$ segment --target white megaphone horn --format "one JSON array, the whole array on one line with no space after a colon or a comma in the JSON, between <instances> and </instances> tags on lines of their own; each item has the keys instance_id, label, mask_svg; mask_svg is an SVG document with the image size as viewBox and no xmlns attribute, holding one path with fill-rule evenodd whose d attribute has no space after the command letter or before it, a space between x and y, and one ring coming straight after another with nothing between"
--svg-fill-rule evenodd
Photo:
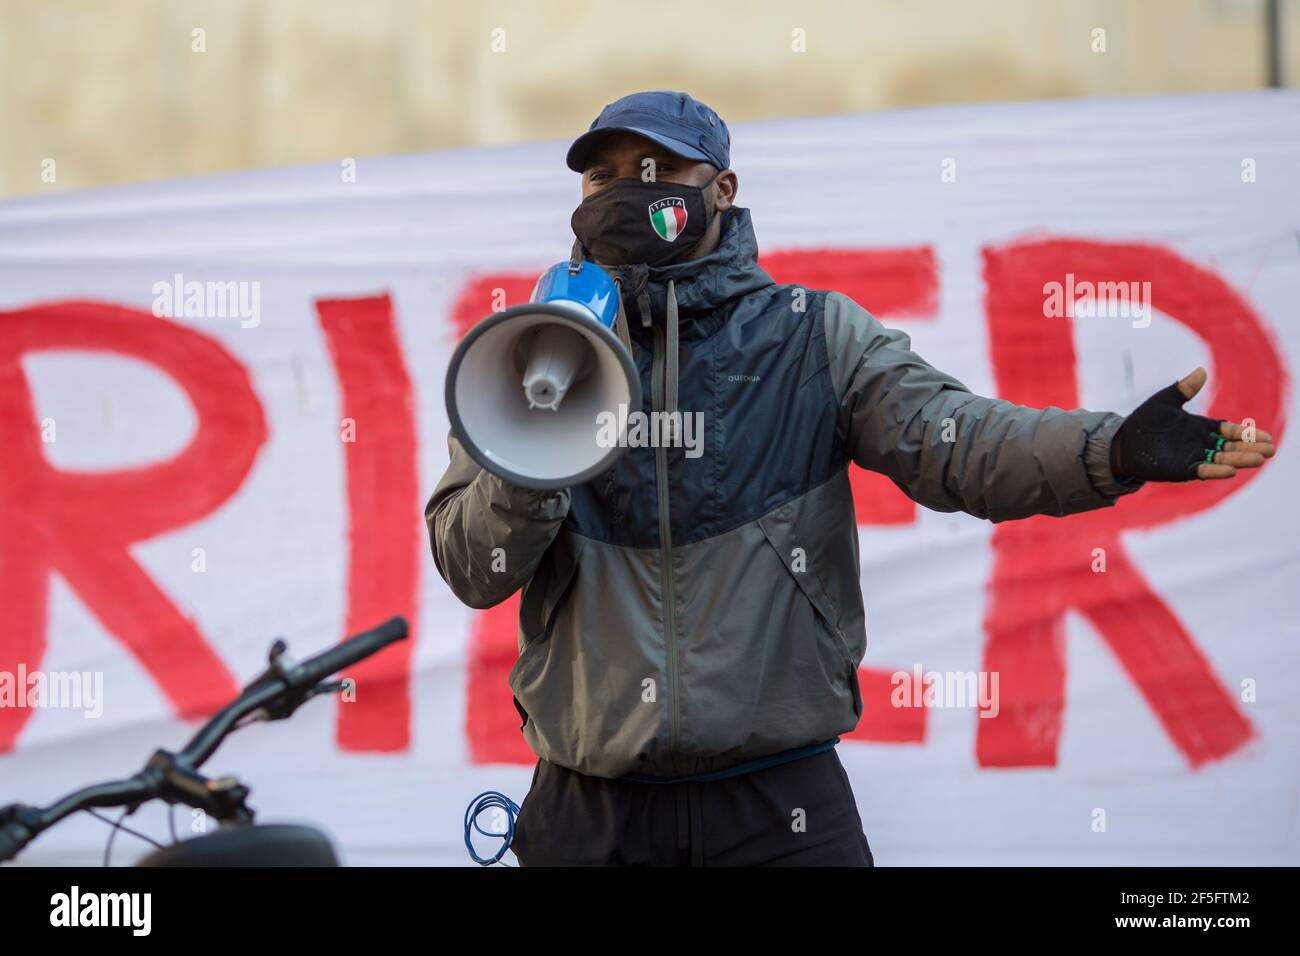
<instances>
[{"instance_id":1,"label":"white megaphone horn","mask_svg":"<svg viewBox=\"0 0 1300 956\"><path fill-rule=\"evenodd\" d=\"M595 263L563 261L541 275L528 302L485 317L468 331L454 352L446 376L445 396L451 427L469 454L483 467L515 484L536 489L554 489L584 483L612 466L625 449L626 412L641 410L641 386L634 360L613 330L618 310L618 289L611 277Z\"/></svg>"}]
</instances>

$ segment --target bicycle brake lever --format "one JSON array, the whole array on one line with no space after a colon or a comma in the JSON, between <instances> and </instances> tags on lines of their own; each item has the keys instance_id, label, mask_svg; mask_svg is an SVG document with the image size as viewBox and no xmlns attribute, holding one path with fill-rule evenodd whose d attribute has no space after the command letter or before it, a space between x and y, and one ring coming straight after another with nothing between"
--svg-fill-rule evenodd
<instances>
[{"instance_id":1,"label":"bicycle brake lever","mask_svg":"<svg viewBox=\"0 0 1300 956\"><path fill-rule=\"evenodd\" d=\"M268 654L268 667L251 680L243 689L244 694L273 682L283 683L287 686L290 682L289 675L296 663L288 656L288 644L283 638L277 638L272 644Z\"/></svg>"},{"instance_id":2,"label":"bicycle brake lever","mask_svg":"<svg viewBox=\"0 0 1300 956\"><path fill-rule=\"evenodd\" d=\"M285 719L293 714L304 701L312 695L310 687L296 688L293 684L292 672L297 665L288 653L288 644L283 638L276 638L268 652L268 667L243 689L244 695L271 684L281 684L284 689L279 701L262 707L252 715L252 719L265 721Z\"/></svg>"},{"instance_id":3,"label":"bicycle brake lever","mask_svg":"<svg viewBox=\"0 0 1300 956\"><path fill-rule=\"evenodd\" d=\"M287 688L278 700L261 708L257 713L258 719L266 721L283 720L291 716L308 700L325 692L329 688L323 689L324 685L316 685L295 689Z\"/></svg>"}]
</instances>

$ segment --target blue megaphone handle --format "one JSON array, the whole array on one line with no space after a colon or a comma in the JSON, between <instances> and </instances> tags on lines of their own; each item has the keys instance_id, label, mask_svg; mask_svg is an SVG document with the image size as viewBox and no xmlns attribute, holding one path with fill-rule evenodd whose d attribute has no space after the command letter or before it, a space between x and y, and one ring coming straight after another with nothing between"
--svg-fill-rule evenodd
<instances>
[{"instance_id":1,"label":"blue megaphone handle","mask_svg":"<svg viewBox=\"0 0 1300 956\"><path fill-rule=\"evenodd\" d=\"M599 323L613 332L618 308L618 289L612 277L601 267L591 261L582 261L575 273L572 268L572 263L565 261L550 268L539 278L530 299L531 303L563 302L567 306L578 304L586 308Z\"/></svg>"}]
</instances>

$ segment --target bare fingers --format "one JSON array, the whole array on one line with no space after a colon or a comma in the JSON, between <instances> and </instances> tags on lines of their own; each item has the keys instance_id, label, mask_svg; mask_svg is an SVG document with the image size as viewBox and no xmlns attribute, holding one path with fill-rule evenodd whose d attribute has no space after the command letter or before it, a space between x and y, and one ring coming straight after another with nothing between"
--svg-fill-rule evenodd
<instances>
[{"instance_id":1,"label":"bare fingers","mask_svg":"<svg viewBox=\"0 0 1300 956\"><path fill-rule=\"evenodd\" d=\"M1213 463L1227 465L1239 468L1259 468L1265 463L1265 457L1257 452L1228 451L1225 445L1225 450L1217 453L1213 457Z\"/></svg>"},{"instance_id":2,"label":"bare fingers","mask_svg":"<svg viewBox=\"0 0 1300 956\"><path fill-rule=\"evenodd\" d=\"M1197 468L1197 477L1203 480L1227 479L1235 476L1236 470L1233 466L1222 464L1214 464L1202 463Z\"/></svg>"},{"instance_id":3,"label":"bare fingers","mask_svg":"<svg viewBox=\"0 0 1300 956\"><path fill-rule=\"evenodd\" d=\"M1253 453L1258 454L1263 458L1271 458L1275 453L1275 447L1269 442L1249 442L1227 441L1219 451L1227 453Z\"/></svg>"},{"instance_id":4,"label":"bare fingers","mask_svg":"<svg viewBox=\"0 0 1300 956\"><path fill-rule=\"evenodd\" d=\"M1247 431L1246 427L1239 423L1225 421L1220 424L1220 435L1232 442L1243 441ZM1267 445L1272 450L1273 440L1270 434L1252 426L1248 444L1257 445ZM1271 457L1271 451L1264 456ZM1241 449L1245 450L1263 450L1259 449Z\"/></svg>"}]
</instances>

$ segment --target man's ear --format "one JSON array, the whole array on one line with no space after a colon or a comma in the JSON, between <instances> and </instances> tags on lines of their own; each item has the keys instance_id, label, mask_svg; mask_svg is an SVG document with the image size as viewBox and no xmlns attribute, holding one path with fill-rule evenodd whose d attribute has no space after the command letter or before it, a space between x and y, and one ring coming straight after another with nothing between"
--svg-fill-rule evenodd
<instances>
[{"instance_id":1,"label":"man's ear","mask_svg":"<svg viewBox=\"0 0 1300 956\"><path fill-rule=\"evenodd\" d=\"M738 177L734 170L728 169L719 174L713 185L715 203L717 212L722 212L730 208L734 205L738 187Z\"/></svg>"}]
</instances>

